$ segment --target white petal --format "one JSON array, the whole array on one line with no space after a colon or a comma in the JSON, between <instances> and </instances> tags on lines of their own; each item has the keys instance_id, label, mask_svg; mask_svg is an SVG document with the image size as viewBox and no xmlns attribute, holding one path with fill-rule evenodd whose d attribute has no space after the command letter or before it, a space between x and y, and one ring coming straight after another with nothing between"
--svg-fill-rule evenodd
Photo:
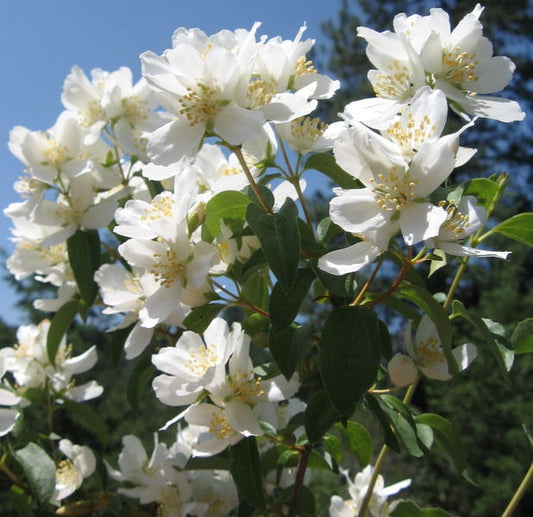
<instances>
[{"instance_id":1,"label":"white petal","mask_svg":"<svg viewBox=\"0 0 533 517\"><path fill-rule=\"evenodd\" d=\"M19 416L19 411L11 409L0 408L0 436L4 436L12 430Z\"/></svg>"},{"instance_id":2,"label":"white petal","mask_svg":"<svg viewBox=\"0 0 533 517\"><path fill-rule=\"evenodd\" d=\"M387 366L390 379L393 384L399 387L404 387L414 383L418 377L418 370L412 358L408 355L398 353L392 357Z\"/></svg>"},{"instance_id":3,"label":"white petal","mask_svg":"<svg viewBox=\"0 0 533 517\"><path fill-rule=\"evenodd\" d=\"M148 139L147 150L154 163L158 165L169 165L179 161L185 156L191 154L195 154L198 150L202 138L205 132L205 125L198 123L192 127L186 118L182 117L166 124L149 135Z\"/></svg>"},{"instance_id":4,"label":"white petal","mask_svg":"<svg viewBox=\"0 0 533 517\"><path fill-rule=\"evenodd\" d=\"M263 434L257 418L251 407L238 401L231 401L226 404L225 410L228 421L232 428L244 436L259 436Z\"/></svg>"},{"instance_id":5,"label":"white petal","mask_svg":"<svg viewBox=\"0 0 533 517\"><path fill-rule=\"evenodd\" d=\"M461 371L467 368L477 356L477 348L472 343L468 343L452 349L452 353Z\"/></svg>"},{"instance_id":6,"label":"white petal","mask_svg":"<svg viewBox=\"0 0 533 517\"><path fill-rule=\"evenodd\" d=\"M373 262L382 251L378 247L367 241L362 241L346 248L332 251L319 258L318 267L322 270L335 275L342 275L356 271Z\"/></svg>"},{"instance_id":7,"label":"white petal","mask_svg":"<svg viewBox=\"0 0 533 517\"><path fill-rule=\"evenodd\" d=\"M66 360L63 364L63 369L68 372L72 375L85 372L90 369L95 365L97 361L97 357L96 346L94 345L83 353L75 357Z\"/></svg>"},{"instance_id":8,"label":"white petal","mask_svg":"<svg viewBox=\"0 0 533 517\"><path fill-rule=\"evenodd\" d=\"M413 245L424 240L429 239L438 235L440 227L447 219L447 213L443 208L427 203L419 203L413 202L402 209L399 221L404 240L407 245Z\"/></svg>"},{"instance_id":9,"label":"white petal","mask_svg":"<svg viewBox=\"0 0 533 517\"><path fill-rule=\"evenodd\" d=\"M246 109L231 103L220 111L215 120L215 129L220 135L225 140L232 145L239 145L259 135L265 122L265 118L261 112Z\"/></svg>"},{"instance_id":10,"label":"white petal","mask_svg":"<svg viewBox=\"0 0 533 517\"><path fill-rule=\"evenodd\" d=\"M77 402L81 402L94 399L100 396L103 392L103 387L99 385L96 381L90 381L82 385L69 389L66 393L66 397Z\"/></svg>"}]
</instances>

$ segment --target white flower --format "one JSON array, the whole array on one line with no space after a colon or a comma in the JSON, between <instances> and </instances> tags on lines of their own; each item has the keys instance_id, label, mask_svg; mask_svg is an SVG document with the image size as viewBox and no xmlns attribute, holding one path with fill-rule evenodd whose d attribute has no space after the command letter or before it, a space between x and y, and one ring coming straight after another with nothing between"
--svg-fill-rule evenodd
<instances>
[{"instance_id":1,"label":"white flower","mask_svg":"<svg viewBox=\"0 0 533 517\"><path fill-rule=\"evenodd\" d=\"M477 231L486 222L486 212L484 208L477 205L473 196L464 196L461 200L458 206L450 205L445 208L448 215L446 220L442 225L437 236L425 242L427 246L441 249L451 255L462 256L492 257L506 259L511 252L490 251L464 246L458 242L468 237Z\"/></svg>"},{"instance_id":2,"label":"white flower","mask_svg":"<svg viewBox=\"0 0 533 517\"><path fill-rule=\"evenodd\" d=\"M329 125L323 122L318 118L311 118L306 116L295 119L290 122L275 125L276 130L280 137L287 142L292 149L299 154L304 155L310 152L323 152L332 148L335 140L339 134L346 126L344 122L336 122Z\"/></svg>"},{"instance_id":3,"label":"white flower","mask_svg":"<svg viewBox=\"0 0 533 517\"><path fill-rule=\"evenodd\" d=\"M398 224L406 244L412 245L437 235L441 225L447 218L446 210L427 201L427 197L446 179L455 167L457 149L458 133L422 143L412 159L406 159L398 145L371 131L361 124L357 124L354 128L342 133L334 147L335 158L340 166L363 183L365 188L344 191L338 188L338 196L330 202L330 215L333 221L347 231L358 234L364 234L368 231Z\"/></svg>"},{"instance_id":4,"label":"white flower","mask_svg":"<svg viewBox=\"0 0 533 517\"><path fill-rule=\"evenodd\" d=\"M167 50L161 57L147 51L141 55L143 75L154 91L162 105L174 115L174 119L148 136L148 152L155 164L166 165L178 161L185 156L196 153L207 130L214 131L232 145L242 144L245 140L258 134L265 121L264 115L260 112L247 109L235 103L236 91L245 76L249 74L249 69L242 70L238 59L232 51L219 46L214 47L203 53L188 43L178 43L174 48Z\"/></svg>"},{"instance_id":5,"label":"white flower","mask_svg":"<svg viewBox=\"0 0 533 517\"><path fill-rule=\"evenodd\" d=\"M7 371L11 372L17 384L23 393L24 388L43 388L47 380L56 395L78 401L90 400L101 395L103 388L93 380L78 386L74 383L73 376L87 371L95 365L97 360L96 347L92 346L83 353L77 356L72 357L72 346L67 346L65 338L61 341L57 351L54 364L49 362L46 343L50 324L49 320L43 320L38 326L34 325L21 326L17 331L18 343L13 347L5 348L4 364Z\"/></svg>"},{"instance_id":6,"label":"white flower","mask_svg":"<svg viewBox=\"0 0 533 517\"><path fill-rule=\"evenodd\" d=\"M177 342L175 347L165 347L152 357L153 364L166 375L158 375L153 382L153 388L158 398L167 405L180 406L194 403L199 395L213 380L216 370L224 367L240 340L245 339L245 335L238 323L234 323L231 330L223 318L214 318L203 334L204 340L197 334L191 331L185 331Z\"/></svg>"},{"instance_id":7,"label":"white flower","mask_svg":"<svg viewBox=\"0 0 533 517\"><path fill-rule=\"evenodd\" d=\"M239 502L236 486L229 472L217 470L213 471L210 470L188 471L188 475L192 488L192 500L203 506L203 512L195 515L205 515L211 517L224 517L230 514L233 509L238 506Z\"/></svg>"},{"instance_id":8,"label":"white flower","mask_svg":"<svg viewBox=\"0 0 533 517\"><path fill-rule=\"evenodd\" d=\"M424 315L421 319L417 328L413 342L411 335L411 326L410 321L407 327L405 337L405 346L409 355L418 369L428 378L445 381L451 379L447 362L436 326L428 316ZM460 371L465 370L477 356L477 348L472 344L468 343L457 347L452 350L452 354L458 365Z\"/></svg>"},{"instance_id":9,"label":"white flower","mask_svg":"<svg viewBox=\"0 0 533 517\"><path fill-rule=\"evenodd\" d=\"M502 98L479 95L501 91L510 81L515 67L513 62L504 56L492 57L492 45L488 39L482 36L482 26L478 19L483 9L479 4L462 19L455 29L451 30L448 14L441 9L431 9L429 16L422 17L418 15L408 17L404 14L397 15L394 20L394 32L378 33L364 27L358 27L358 35L368 40L367 55L377 69L369 71L369 78L379 99L360 101L358 106L364 112L358 120L372 124L379 124L402 109L402 107L424 83L443 91L451 102L451 107L459 113L495 119L505 122L522 120L525 116L517 102Z\"/></svg>"},{"instance_id":10,"label":"white flower","mask_svg":"<svg viewBox=\"0 0 533 517\"><path fill-rule=\"evenodd\" d=\"M15 128L10 135L10 149L29 169L31 176L45 183L53 183L59 174L66 178L74 177L92 171L93 163L86 156L89 149L83 144L84 133L74 116L70 113L65 111L58 118L54 126L45 132L39 131L31 131L20 126Z\"/></svg>"},{"instance_id":11,"label":"white flower","mask_svg":"<svg viewBox=\"0 0 533 517\"><path fill-rule=\"evenodd\" d=\"M127 360L135 358L143 352L150 342L154 331L153 327L144 328L139 320L139 313L144 306L145 301L159 288L159 284L153 274L135 269L131 272L122 267L115 264L104 264L99 268L94 277L99 286L102 299L107 306L103 311L104 314L112 314L125 313L124 318L120 324L109 330L114 330L127 327L133 323L136 323L125 340L124 345L125 356ZM180 325L191 308L180 302L176 302L173 309L162 322L171 325Z\"/></svg>"},{"instance_id":12,"label":"white flower","mask_svg":"<svg viewBox=\"0 0 533 517\"><path fill-rule=\"evenodd\" d=\"M58 464L56 470L56 485L53 500L59 501L67 497L80 487L84 479L88 477L94 472L96 465L96 460L94 454L91 449L85 446L74 445L69 439L62 439L59 443L59 449L67 458Z\"/></svg>"},{"instance_id":13,"label":"white flower","mask_svg":"<svg viewBox=\"0 0 533 517\"><path fill-rule=\"evenodd\" d=\"M341 470L348 483L348 489L351 499L345 500L336 495L332 496L329 511L329 517L352 517L358 513L369 486L372 475L373 467L369 464L363 471L357 474L352 482L347 471ZM383 476L379 475L374 486L368 508L369 514L373 517L385 517L389 515L390 508L386 501L388 497L397 493L410 485L411 479L404 480L385 488Z\"/></svg>"}]
</instances>

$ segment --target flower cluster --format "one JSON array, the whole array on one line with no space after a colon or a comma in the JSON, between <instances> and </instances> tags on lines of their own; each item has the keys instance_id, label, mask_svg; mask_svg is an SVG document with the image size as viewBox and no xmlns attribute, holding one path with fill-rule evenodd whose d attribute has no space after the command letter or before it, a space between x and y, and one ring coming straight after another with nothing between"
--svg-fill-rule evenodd
<instances>
[{"instance_id":1,"label":"flower cluster","mask_svg":"<svg viewBox=\"0 0 533 517\"><path fill-rule=\"evenodd\" d=\"M85 73L75 66L65 81L61 98L65 109L48 131L13 128L8 146L26 168L15 188L23 199L4 210L12 222L16 248L6 265L18 281L30 277L57 290L57 297L36 299L34 308L56 314L40 324L19 327L16 345L0 350L0 436L13 432L25 406L38 402L46 412L55 476L55 489L40 497L56 505L73 494L96 469L95 453L55 434L54 409L93 400L104 391L95 380L77 386L74 376L89 370L98 362L94 345L74 358L65 333L78 314L85 323L98 307L126 360L138 360L128 384L143 386L150 375L153 397L177 411L168 423L154 422L151 431L177 425L177 439L169 446L157 435L150 459L141 440L132 434L124 435L117 469L106 463L109 476L119 484L117 494L157 508L158 516L229 515L242 499L273 514L296 514L302 487L309 479L308 465L341 472L348 482L349 499L331 497L330 516L390 515L389 496L410 485L408 480L386 488L379 473L368 466L352 480L342 466L341 433L360 455L368 432L350 421L357 406L365 404L375 412L387 436L410 433L405 446L414 455L426 454L434 440L430 424L424 425L424 440L406 405L421 375L444 382L468 366L478 353L473 343L453 347L451 320L466 313L449 314L457 282L453 282L442 306L423 285L422 277L406 278L420 263L442 264L456 256L508 258L509 253L476 248L495 203L478 198L476 188L451 185L452 173L477 152L459 145L461 137L481 116L511 123L524 117L516 101L485 96L505 88L515 67L507 57L492 57L492 45L482 34L479 4L451 31L447 13L433 8L427 17L397 15L392 33L358 28L374 68L368 75L377 97L348 103L337 122L328 125L312 115L320 101L331 98L341 84L318 72L306 56L315 42L303 38L304 25L292 41L258 35L258 22L249 30L223 31L210 36L197 29L176 29L170 50L141 54L142 78L134 85L130 69ZM304 195L306 170L319 170L337 182L328 217L316 225ZM371 309L385 300L407 321L406 354L391 352L389 331ZM401 267L398 276L384 292L372 292L372 283L386 257ZM333 306L326 322L300 313L310 298ZM361 288L336 277L359 271L377 261L376 268ZM444 133L450 109L461 116L462 127L452 134ZM409 385L404 405L388 393ZM493 202L501 195L501 185L488 179Z\"/></svg>"}]
</instances>

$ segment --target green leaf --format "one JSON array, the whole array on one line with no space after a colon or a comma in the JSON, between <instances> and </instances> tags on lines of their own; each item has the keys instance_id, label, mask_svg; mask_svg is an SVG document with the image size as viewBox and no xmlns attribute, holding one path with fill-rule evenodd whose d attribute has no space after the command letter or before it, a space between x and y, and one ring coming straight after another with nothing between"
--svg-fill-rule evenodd
<instances>
[{"instance_id":1,"label":"green leaf","mask_svg":"<svg viewBox=\"0 0 533 517\"><path fill-rule=\"evenodd\" d=\"M240 441L229 449L230 459L230 471L239 493L249 504L256 508L265 508L265 503L262 480L260 458L256 442L255 437L249 437Z\"/></svg>"},{"instance_id":2,"label":"green leaf","mask_svg":"<svg viewBox=\"0 0 533 517\"><path fill-rule=\"evenodd\" d=\"M269 291L268 281L263 271L259 270L249 275L241 288L240 297L247 302L266 311L268 309ZM248 315L254 313L254 311L245 307L243 308Z\"/></svg>"},{"instance_id":3,"label":"green leaf","mask_svg":"<svg viewBox=\"0 0 533 517\"><path fill-rule=\"evenodd\" d=\"M392 341L388 328L381 320L378 321L379 329L379 334L381 346L381 350L383 355L387 360L391 359L393 354Z\"/></svg>"},{"instance_id":4,"label":"green leaf","mask_svg":"<svg viewBox=\"0 0 533 517\"><path fill-rule=\"evenodd\" d=\"M394 431L394 427L390 417L382 408L375 395L367 394L365 400L369 408L379 420L384 436L385 443L388 447L397 452L401 451L400 443Z\"/></svg>"},{"instance_id":5,"label":"green leaf","mask_svg":"<svg viewBox=\"0 0 533 517\"><path fill-rule=\"evenodd\" d=\"M311 262L313 270L324 286L329 291L331 295L352 300L357 286L354 273L350 273L343 275L336 275L328 273L318 268L315 261Z\"/></svg>"},{"instance_id":6,"label":"green leaf","mask_svg":"<svg viewBox=\"0 0 533 517\"><path fill-rule=\"evenodd\" d=\"M227 306L223 304L212 303L214 304L208 304L198 307L192 309L183 322L184 327L201 335L206 329L214 318Z\"/></svg>"},{"instance_id":7,"label":"green leaf","mask_svg":"<svg viewBox=\"0 0 533 517\"><path fill-rule=\"evenodd\" d=\"M319 240L322 244L326 244L334 237L342 233L343 231L341 227L331 221L331 220L328 216L320 221L317 227L317 236Z\"/></svg>"},{"instance_id":8,"label":"green leaf","mask_svg":"<svg viewBox=\"0 0 533 517\"><path fill-rule=\"evenodd\" d=\"M445 511L439 508L427 508L421 509L417 504L410 500L402 500L393 509L390 514L391 517L449 517L449 514Z\"/></svg>"},{"instance_id":9,"label":"green leaf","mask_svg":"<svg viewBox=\"0 0 533 517\"><path fill-rule=\"evenodd\" d=\"M205 216L204 225L212 237L217 237L220 231L221 221L241 222L240 227L244 223L247 206L252 202L250 198L242 192L234 191L223 191L211 198L205 206Z\"/></svg>"},{"instance_id":10,"label":"green leaf","mask_svg":"<svg viewBox=\"0 0 533 517\"><path fill-rule=\"evenodd\" d=\"M430 277L437 271L443 267L447 265L447 259L446 255L444 251L440 249L435 249L432 253L432 258L430 264L430 269L428 277Z\"/></svg>"},{"instance_id":11,"label":"green leaf","mask_svg":"<svg viewBox=\"0 0 533 517\"><path fill-rule=\"evenodd\" d=\"M133 328L135 324L132 324L127 327L115 330L112 334L112 338L110 350L110 354L113 365L116 369L118 367L124 355L124 346L126 340Z\"/></svg>"},{"instance_id":12,"label":"green leaf","mask_svg":"<svg viewBox=\"0 0 533 517\"><path fill-rule=\"evenodd\" d=\"M311 284L315 277L314 272L310 269L297 269L293 282L289 289L285 290L279 283L275 284L270 297L269 310L271 322L272 326L279 329L290 325L299 312L300 307L308 292Z\"/></svg>"},{"instance_id":13,"label":"green leaf","mask_svg":"<svg viewBox=\"0 0 533 517\"><path fill-rule=\"evenodd\" d=\"M330 433L326 433L323 438L323 444L324 448L331 456L336 463L341 463L343 456L343 448L341 443L339 439L334 435Z\"/></svg>"},{"instance_id":14,"label":"green leaf","mask_svg":"<svg viewBox=\"0 0 533 517\"><path fill-rule=\"evenodd\" d=\"M471 195L475 196L480 204L486 208L493 202L499 193L500 187L496 182L486 178L476 178L469 181L466 186L466 190L464 191L464 195Z\"/></svg>"},{"instance_id":15,"label":"green leaf","mask_svg":"<svg viewBox=\"0 0 533 517\"><path fill-rule=\"evenodd\" d=\"M96 435L103 445L107 444L109 437L109 433L106 425L100 416L86 403L81 403L67 399L63 399L63 408L68 412L70 416L87 430Z\"/></svg>"},{"instance_id":16,"label":"green leaf","mask_svg":"<svg viewBox=\"0 0 533 517\"><path fill-rule=\"evenodd\" d=\"M523 213L514 216L496 226L492 231L497 232L511 239L531 247L533 246L533 213Z\"/></svg>"},{"instance_id":17,"label":"green leaf","mask_svg":"<svg viewBox=\"0 0 533 517\"><path fill-rule=\"evenodd\" d=\"M404 280L398 292L401 296L411 301L421 308L425 314L427 314L436 326L447 363L449 371L452 376L456 376L459 371L457 363L452 353L452 330L449 318L447 313L439 302L423 287Z\"/></svg>"},{"instance_id":18,"label":"green leaf","mask_svg":"<svg viewBox=\"0 0 533 517\"><path fill-rule=\"evenodd\" d=\"M53 364L54 363L58 348L64 335L77 314L79 305L77 300L72 300L67 302L56 312L51 321L47 336L47 352L49 361Z\"/></svg>"},{"instance_id":19,"label":"green leaf","mask_svg":"<svg viewBox=\"0 0 533 517\"><path fill-rule=\"evenodd\" d=\"M312 155L306 160L304 169L310 169L319 171L331 179L334 183L342 188L348 189L361 188L361 183L346 172L337 164L332 154L326 153L317 153Z\"/></svg>"},{"instance_id":20,"label":"green leaf","mask_svg":"<svg viewBox=\"0 0 533 517\"><path fill-rule=\"evenodd\" d=\"M506 341L501 334L503 328L501 325L497 326L490 320L481 318L468 312L461 302L455 300L452 305L453 316L461 317L469 322L472 326L478 330L483 340L487 344L499 367L503 377L507 383L511 383L510 377L508 371L512 365L513 351L505 346L501 341ZM489 322L491 328L486 324Z\"/></svg>"},{"instance_id":21,"label":"green leaf","mask_svg":"<svg viewBox=\"0 0 533 517\"><path fill-rule=\"evenodd\" d=\"M80 294L81 298L85 303L87 309L92 305L98 291L98 287L94 279L94 274L100 265L100 242L97 230L78 230L76 233L67 239L67 248L69 261L73 271Z\"/></svg>"},{"instance_id":22,"label":"green leaf","mask_svg":"<svg viewBox=\"0 0 533 517\"><path fill-rule=\"evenodd\" d=\"M533 318L529 318L518 323L511 337L511 341L515 354L533 353Z\"/></svg>"},{"instance_id":23,"label":"green leaf","mask_svg":"<svg viewBox=\"0 0 533 517\"><path fill-rule=\"evenodd\" d=\"M338 423L336 427L340 430L350 450L356 455L361 467L364 468L372 461L374 450L373 443L370 435L366 428L357 422L348 421L345 427Z\"/></svg>"},{"instance_id":24,"label":"green leaf","mask_svg":"<svg viewBox=\"0 0 533 517\"><path fill-rule=\"evenodd\" d=\"M151 379L156 368L151 364L151 356L147 354L143 354L138 360L128 380L127 387L127 394L126 392L127 399L134 411L137 411L139 407L139 401L142 394L146 392L146 386Z\"/></svg>"},{"instance_id":25,"label":"green leaf","mask_svg":"<svg viewBox=\"0 0 533 517\"><path fill-rule=\"evenodd\" d=\"M279 369L289 381L297 367L303 352L306 340L313 330L312 325L308 324L297 328L290 327L279 329L272 327L269 329L268 340L270 351Z\"/></svg>"},{"instance_id":26,"label":"green leaf","mask_svg":"<svg viewBox=\"0 0 533 517\"><path fill-rule=\"evenodd\" d=\"M11 485L9 492L9 502L11 506L16 510L18 517L33 517L34 515L31 509L33 497L21 488L16 485Z\"/></svg>"},{"instance_id":27,"label":"green leaf","mask_svg":"<svg viewBox=\"0 0 533 517\"><path fill-rule=\"evenodd\" d=\"M358 402L375 381L381 357L381 350L379 321L373 311L360 307L345 306L333 311L324 324L319 351L319 365L324 387L333 405L341 416L349 416Z\"/></svg>"},{"instance_id":28,"label":"green leaf","mask_svg":"<svg viewBox=\"0 0 533 517\"><path fill-rule=\"evenodd\" d=\"M407 450L412 456L419 457L423 456L428 450L423 441L419 439L417 426L407 407L396 397L388 395L382 395L379 399L381 407L389 416L398 436L401 440Z\"/></svg>"},{"instance_id":29,"label":"green leaf","mask_svg":"<svg viewBox=\"0 0 533 517\"><path fill-rule=\"evenodd\" d=\"M304 421L305 429L308 439L312 443L316 443L341 417L333 406L326 392L322 389L311 396L304 414Z\"/></svg>"},{"instance_id":30,"label":"green leaf","mask_svg":"<svg viewBox=\"0 0 533 517\"><path fill-rule=\"evenodd\" d=\"M300 237L298 229L298 210L293 200L288 198L277 214L268 214L256 204L250 204L247 210L246 219L260 241L263 252L272 271L283 288L287 291L291 285L298 266L300 251Z\"/></svg>"},{"instance_id":31,"label":"green leaf","mask_svg":"<svg viewBox=\"0 0 533 517\"><path fill-rule=\"evenodd\" d=\"M454 465L458 473L462 474L466 467L466 451L459 434L452 422L437 414L428 413L414 417L417 423L426 425L432 428L436 443L438 444L442 454Z\"/></svg>"},{"instance_id":32,"label":"green leaf","mask_svg":"<svg viewBox=\"0 0 533 517\"><path fill-rule=\"evenodd\" d=\"M47 504L50 500L54 493L55 487L55 476L56 470L54 462L42 448L31 441L23 448L13 452L14 457L21 466L27 478L30 487L35 497L40 504Z\"/></svg>"}]
</instances>

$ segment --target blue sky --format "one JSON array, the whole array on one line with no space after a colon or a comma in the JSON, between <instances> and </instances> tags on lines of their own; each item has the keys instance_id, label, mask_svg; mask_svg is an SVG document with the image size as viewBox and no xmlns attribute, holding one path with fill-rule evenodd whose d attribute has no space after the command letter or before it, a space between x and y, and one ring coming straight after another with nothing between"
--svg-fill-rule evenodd
<instances>
[{"instance_id":1,"label":"blue sky","mask_svg":"<svg viewBox=\"0 0 533 517\"><path fill-rule=\"evenodd\" d=\"M169 47L172 33L178 27L198 27L210 34L223 29L250 28L255 21L262 21L261 34L292 38L304 21L309 25L305 35L320 42L323 37L320 28L321 22L336 17L342 0L270 0L266 2L238 0L206 0L194 1L172 0L97 0L13 0L2 2L0 8L0 43L2 50L2 79L0 87L0 167L4 180L0 194L1 208L20 199L11 186L22 171L22 165L7 149L9 130L16 125L25 126L32 130L43 130L52 126L62 109L60 98L63 81L73 65L78 65L88 73L93 67L111 71L121 66L129 66L137 79L140 75L139 54L147 49L159 53ZM25 323L13 308L14 296L4 282L0 282L3 294L0 298L0 314L7 323ZM2 215L0 219L0 245L10 253L13 247L9 240L10 221Z\"/></svg>"}]
</instances>

